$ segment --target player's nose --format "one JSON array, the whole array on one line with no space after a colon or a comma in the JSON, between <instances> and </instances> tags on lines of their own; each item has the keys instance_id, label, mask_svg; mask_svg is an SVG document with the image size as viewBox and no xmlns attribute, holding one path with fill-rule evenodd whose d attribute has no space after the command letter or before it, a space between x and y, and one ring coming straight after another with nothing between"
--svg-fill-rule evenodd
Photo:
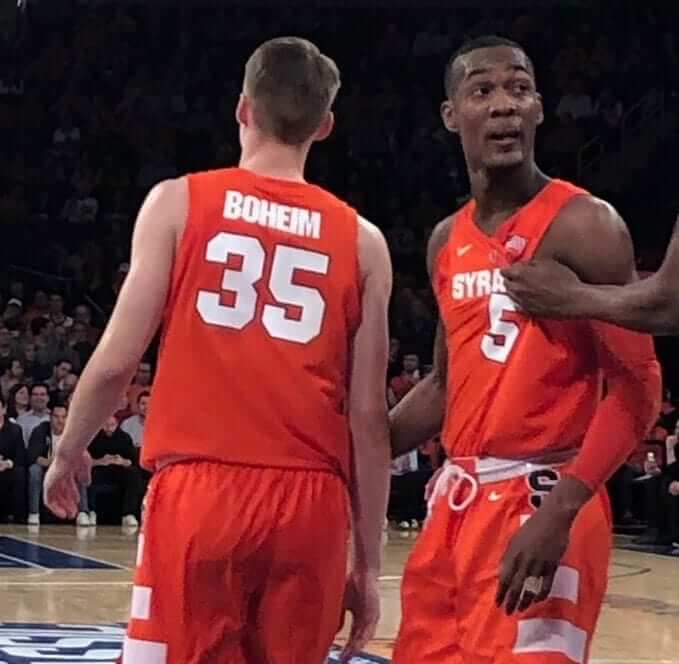
<instances>
[{"instance_id":1,"label":"player's nose","mask_svg":"<svg viewBox=\"0 0 679 664\"><path fill-rule=\"evenodd\" d=\"M515 115L517 112L518 106L515 98L506 91L500 88L495 93L491 99L489 107L490 117L505 117Z\"/></svg>"}]
</instances>

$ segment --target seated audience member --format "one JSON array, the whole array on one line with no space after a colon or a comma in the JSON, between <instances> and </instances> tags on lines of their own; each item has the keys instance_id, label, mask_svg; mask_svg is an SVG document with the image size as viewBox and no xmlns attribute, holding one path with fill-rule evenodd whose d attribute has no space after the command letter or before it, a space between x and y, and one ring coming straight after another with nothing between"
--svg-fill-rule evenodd
<instances>
[{"instance_id":1,"label":"seated audience member","mask_svg":"<svg viewBox=\"0 0 679 664\"><path fill-rule=\"evenodd\" d=\"M120 429L130 436L136 448L141 448L143 439L143 435L148 405L150 398L150 392L146 391L139 394L137 406L137 414L131 416L121 423Z\"/></svg>"},{"instance_id":2,"label":"seated audience member","mask_svg":"<svg viewBox=\"0 0 679 664\"><path fill-rule=\"evenodd\" d=\"M40 424L49 421L50 415L48 408L49 398L48 388L46 384L38 383L32 386L30 392L30 410L17 418L17 423L22 429L25 444L28 445L33 430Z\"/></svg>"},{"instance_id":3,"label":"seated audience member","mask_svg":"<svg viewBox=\"0 0 679 664\"><path fill-rule=\"evenodd\" d=\"M61 357L53 366L52 376L46 381L50 394L54 394L60 390L64 380L73 370L73 364L67 359Z\"/></svg>"},{"instance_id":4,"label":"seated audience member","mask_svg":"<svg viewBox=\"0 0 679 664\"><path fill-rule=\"evenodd\" d=\"M414 354L407 354L403 356L403 367L401 373L393 378L390 382L388 393L388 402L390 407L392 407L402 400L405 395L419 382L421 377L419 366L420 364L418 355Z\"/></svg>"},{"instance_id":5,"label":"seated audience member","mask_svg":"<svg viewBox=\"0 0 679 664\"><path fill-rule=\"evenodd\" d=\"M0 378L0 392L4 399L8 399L10 390L16 385L24 383L24 365L22 360L16 358L7 362Z\"/></svg>"},{"instance_id":6,"label":"seated audience member","mask_svg":"<svg viewBox=\"0 0 679 664\"><path fill-rule=\"evenodd\" d=\"M137 413L139 395L143 392L151 392L152 386L152 373L151 364L146 361L142 361L139 365L136 375L132 384L128 390L127 394L133 415Z\"/></svg>"},{"instance_id":7,"label":"seated audience member","mask_svg":"<svg viewBox=\"0 0 679 664\"><path fill-rule=\"evenodd\" d=\"M138 527L137 515L140 511L144 492L144 485L137 462L138 454L130 436L119 428L116 418L111 416L89 446L89 452L93 459L92 482L89 491L91 509L90 522L95 524L97 516L97 504L98 494L112 486L118 489L122 495L122 526Z\"/></svg>"},{"instance_id":8,"label":"seated audience member","mask_svg":"<svg viewBox=\"0 0 679 664\"><path fill-rule=\"evenodd\" d=\"M47 470L51 464L55 450L62 437L67 415L66 405L58 404L53 407L48 421L42 423L35 427L31 434L27 452L29 471L29 512L28 521L29 525L40 525L40 508L44 477ZM82 526L89 525L87 498L87 491L85 486L81 486L79 510L77 518L77 525Z\"/></svg>"},{"instance_id":9,"label":"seated audience member","mask_svg":"<svg viewBox=\"0 0 679 664\"><path fill-rule=\"evenodd\" d=\"M30 408L30 394L29 387L24 384L18 384L10 389L7 401L7 416L12 422L16 423L17 418L22 415L29 412Z\"/></svg>"},{"instance_id":10,"label":"seated audience member","mask_svg":"<svg viewBox=\"0 0 679 664\"><path fill-rule=\"evenodd\" d=\"M6 402L0 395L0 523L7 523L10 516L15 523L24 522L26 518L26 483L25 478L26 452L20 427L8 419L6 411Z\"/></svg>"}]
</instances>

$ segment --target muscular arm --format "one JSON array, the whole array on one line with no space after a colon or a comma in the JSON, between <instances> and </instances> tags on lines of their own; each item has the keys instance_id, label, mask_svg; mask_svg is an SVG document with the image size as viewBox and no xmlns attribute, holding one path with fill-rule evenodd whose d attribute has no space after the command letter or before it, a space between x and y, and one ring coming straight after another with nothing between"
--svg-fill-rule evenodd
<instances>
[{"instance_id":1,"label":"muscular arm","mask_svg":"<svg viewBox=\"0 0 679 664\"><path fill-rule=\"evenodd\" d=\"M606 398L600 403L569 476L563 479L545 503L546 508L554 507L572 519L588 499L628 456L639 440L647 434L657 415L661 388L660 373L650 337L602 323L593 323L593 331L596 342L598 363L605 375L608 390ZM580 278L593 283L602 282L624 284L635 278L633 250L627 229L615 210L601 201L583 197L574 201L564 209L541 249L541 253L551 254L555 259L573 269Z\"/></svg>"},{"instance_id":2,"label":"muscular arm","mask_svg":"<svg viewBox=\"0 0 679 664\"><path fill-rule=\"evenodd\" d=\"M133 237L130 271L124 283L110 321L77 386L58 453L64 459L74 458L83 453L106 419L116 410L121 395L129 384L139 361L160 324L168 293L177 237L186 220L188 205L188 188L185 179L161 182L150 192L139 213Z\"/></svg>"},{"instance_id":3,"label":"muscular arm","mask_svg":"<svg viewBox=\"0 0 679 664\"><path fill-rule=\"evenodd\" d=\"M435 339L432 371L414 387L390 413L391 439L392 458L396 458L414 449L440 432L442 427L445 413L445 404L448 356L444 324L439 320ZM434 270L436 259L448 239L452 222L450 218L440 222L433 232L428 245L427 262L430 279L435 279Z\"/></svg>"},{"instance_id":4,"label":"muscular arm","mask_svg":"<svg viewBox=\"0 0 679 664\"><path fill-rule=\"evenodd\" d=\"M558 318L588 318L601 320L639 331L660 335L679 333L679 298L676 293L676 286L679 281L679 223L674 233L663 263L659 271L649 278L624 285L596 285L579 278L569 270L551 261L521 264L517 264L503 272L509 293L525 311L534 315Z\"/></svg>"},{"instance_id":5,"label":"muscular arm","mask_svg":"<svg viewBox=\"0 0 679 664\"><path fill-rule=\"evenodd\" d=\"M392 269L386 242L378 229L364 220L360 220L359 233L359 255L362 277L362 320L353 342L349 400L349 419L353 442L353 469L350 487L354 532L354 570L360 573L377 574L380 567L381 531L386 512L389 489L390 463L389 433L385 386L389 352L388 309L392 286Z\"/></svg>"}]
</instances>

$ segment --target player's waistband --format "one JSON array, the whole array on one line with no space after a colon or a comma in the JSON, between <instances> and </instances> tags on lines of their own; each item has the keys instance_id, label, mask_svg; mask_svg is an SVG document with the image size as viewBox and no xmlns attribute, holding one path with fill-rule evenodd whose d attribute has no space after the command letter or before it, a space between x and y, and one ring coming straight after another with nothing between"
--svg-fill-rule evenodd
<instances>
[{"instance_id":1,"label":"player's waistband","mask_svg":"<svg viewBox=\"0 0 679 664\"><path fill-rule=\"evenodd\" d=\"M447 494L449 507L454 511L463 511L474 501L478 493L479 486L526 476L536 471L554 468L564 465L574 458L579 450L571 449L519 460L493 457L457 457L446 461L435 483L428 500L429 513L439 498Z\"/></svg>"}]
</instances>

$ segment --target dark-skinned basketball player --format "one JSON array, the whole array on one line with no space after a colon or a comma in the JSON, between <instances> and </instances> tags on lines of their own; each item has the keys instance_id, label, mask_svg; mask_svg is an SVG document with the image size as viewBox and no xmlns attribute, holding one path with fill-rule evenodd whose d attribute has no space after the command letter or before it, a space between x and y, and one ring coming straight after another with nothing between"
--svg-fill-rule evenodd
<instances>
[{"instance_id":1,"label":"dark-skinned basketball player","mask_svg":"<svg viewBox=\"0 0 679 664\"><path fill-rule=\"evenodd\" d=\"M649 278L623 286L607 285L596 285L584 283L573 270L552 260L539 260L513 265L503 272L508 292L524 311L533 315L551 318L589 318L603 320L633 329L658 335L679 334L679 300L676 289L679 279L679 224L675 230L662 265L658 271Z\"/></svg>"},{"instance_id":2,"label":"dark-skinned basketball player","mask_svg":"<svg viewBox=\"0 0 679 664\"><path fill-rule=\"evenodd\" d=\"M560 261L589 283L626 284L635 277L633 252L627 229L613 207L571 184L545 176L534 162L534 138L544 114L532 63L520 45L494 36L471 41L452 57L445 74L446 96L441 112L446 128L460 137L471 181L471 202L435 228L428 247L428 266L440 313L433 370L392 412L392 455L398 457L443 429L442 437L449 459L432 489L429 519L408 563L402 588L403 616L393 660L396 664L568 664L586 662L606 587L611 544L610 514L603 484L652 425L659 405L660 375L650 337L594 321L536 321L522 314L505 291L501 269L536 257ZM607 396L601 398L604 378Z\"/></svg>"}]
</instances>

